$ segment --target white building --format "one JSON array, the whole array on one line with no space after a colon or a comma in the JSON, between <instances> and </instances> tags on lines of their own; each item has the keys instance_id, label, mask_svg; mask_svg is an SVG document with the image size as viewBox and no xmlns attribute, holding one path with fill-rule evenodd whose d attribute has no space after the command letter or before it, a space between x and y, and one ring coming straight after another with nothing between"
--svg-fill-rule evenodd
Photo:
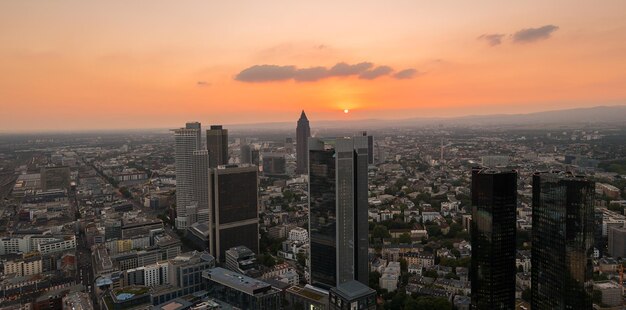
<instances>
[{"instance_id":1,"label":"white building","mask_svg":"<svg viewBox=\"0 0 626 310\"><path fill-rule=\"evenodd\" d=\"M308 241L308 233L306 229L300 227L296 227L289 231L289 240L295 241L306 242Z\"/></svg>"},{"instance_id":2,"label":"white building","mask_svg":"<svg viewBox=\"0 0 626 310\"><path fill-rule=\"evenodd\" d=\"M175 158L176 180L176 210L177 216L175 220L175 225L177 229L182 230L186 229L188 225L187 212L187 207L191 205L192 199L192 190L193 184L192 180L193 164L192 158L193 152L199 149L198 142L201 140L198 138L201 133L198 129L193 129L181 128L173 130L175 141Z\"/></svg>"}]
</instances>

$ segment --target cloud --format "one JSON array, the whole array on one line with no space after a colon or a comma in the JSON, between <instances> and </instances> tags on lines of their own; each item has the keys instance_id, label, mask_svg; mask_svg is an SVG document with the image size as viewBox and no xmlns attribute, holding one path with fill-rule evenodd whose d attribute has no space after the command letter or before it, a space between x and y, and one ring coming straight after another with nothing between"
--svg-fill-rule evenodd
<instances>
[{"instance_id":1,"label":"cloud","mask_svg":"<svg viewBox=\"0 0 626 310\"><path fill-rule=\"evenodd\" d=\"M356 75L360 74L373 67L373 64L369 62L362 62L354 65L350 65L344 62L340 62L333 66L329 71L330 75L335 76L343 76Z\"/></svg>"},{"instance_id":2,"label":"cloud","mask_svg":"<svg viewBox=\"0 0 626 310\"><path fill-rule=\"evenodd\" d=\"M310 67L312 68L297 69L295 72L294 79L297 81L315 81L328 77L328 70L324 67Z\"/></svg>"},{"instance_id":3,"label":"cloud","mask_svg":"<svg viewBox=\"0 0 626 310\"><path fill-rule=\"evenodd\" d=\"M531 42L548 39L551 35L551 34L559 29L559 27L554 25L547 25L537 28L528 28L520 30L513 34L513 41L517 43L526 43Z\"/></svg>"},{"instance_id":4,"label":"cloud","mask_svg":"<svg viewBox=\"0 0 626 310\"><path fill-rule=\"evenodd\" d=\"M235 80L246 82L260 82L277 81L288 80L294 78L296 70L295 66L262 65L261 65L255 65L246 69L245 69L235 76Z\"/></svg>"},{"instance_id":5,"label":"cloud","mask_svg":"<svg viewBox=\"0 0 626 310\"><path fill-rule=\"evenodd\" d=\"M502 40L505 35L503 34L484 34L480 36L479 35L478 39L487 41L490 46L496 46L501 44L502 42Z\"/></svg>"},{"instance_id":6,"label":"cloud","mask_svg":"<svg viewBox=\"0 0 626 310\"><path fill-rule=\"evenodd\" d=\"M408 68L410 69L407 69L399 71L392 75L395 79L410 79L414 77L417 73L417 70L412 68Z\"/></svg>"},{"instance_id":7,"label":"cloud","mask_svg":"<svg viewBox=\"0 0 626 310\"><path fill-rule=\"evenodd\" d=\"M391 67L387 66L379 66L375 68L374 69L362 72L359 76L360 79L369 79L367 80L375 79L381 76L386 75L392 72L393 70Z\"/></svg>"},{"instance_id":8,"label":"cloud","mask_svg":"<svg viewBox=\"0 0 626 310\"><path fill-rule=\"evenodd\" d=\"M355 64L349 64L341 61L330 68L320 66L304 68L298 68L292 65L281 66L279 65L255 65L245 69L238 73L234 78L237 81L254 83L261 82L266 82L292 80L300 82L310 82L333 77L338 77L357 76L361 79L365 79L370 80L391 74L394 70L388 66L378 66L374 68L373 64L369 62L363 62ZM400 79L407 79L412 77L417 71L413 69L407 69L396 73L395 78Z\"/></svg>"}]
</instances>

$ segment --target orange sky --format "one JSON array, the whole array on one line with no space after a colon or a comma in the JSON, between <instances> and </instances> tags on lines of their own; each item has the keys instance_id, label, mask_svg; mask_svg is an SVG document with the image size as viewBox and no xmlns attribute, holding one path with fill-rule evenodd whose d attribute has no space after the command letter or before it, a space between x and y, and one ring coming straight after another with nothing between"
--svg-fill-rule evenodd
<instances>
[{"instance_id":1,"label":"orange sky","mask_svg":"<svg viewBox=\"0 0 626 310\"><path fill-rule=\"evenodd\" d=\"M520 113L554 109L604 105L626 104L626 2L622 0L595 2L589 1L335 1L79 1L4 0L0 6L0 132L83 129L176 127L188 120L222 124L297 120L300 109L305 109L311 120L352 118L392 118L502 113ZM259 65L293 66L293 70L316 67L328 73L334 65L342 62L352 65L363 62L373 63L368 70L345 76L327 75L315 81L296 81L292 78L280 81L250 82L234 79L245 69ZM379 66L390 66L394 71L373 79L358 78ZM407 79L396 79L392 75L404 69L415 69L418 73Z\"/></svg>"}]
</instances>

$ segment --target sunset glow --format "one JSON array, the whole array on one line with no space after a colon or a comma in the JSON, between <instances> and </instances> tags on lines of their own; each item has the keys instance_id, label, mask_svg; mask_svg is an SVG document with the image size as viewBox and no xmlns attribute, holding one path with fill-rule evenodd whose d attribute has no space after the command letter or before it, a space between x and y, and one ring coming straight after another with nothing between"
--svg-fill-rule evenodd
<instances>
[{"instance_id":1,"label":"sunset glow","mask_svg":"<svg viewBox=\"0 0 626 310\"><path fill-rule=\"evenodd\" d=\"M285 121L294 121L304 108L312 121L335 118L338 109L356 118L396 118L505 113L523 113L553 109L626 104L626 2L617 0L571 4L536 1L436 2L399 1L392 4L374 1L315 2L241 1L216 2L190 1L184 3L161 1L111 2L9 0L2 3L0 13L0 103L2 117L0 132L43 130L118 128L165 128L190 120L222 124Z\"/></svg>"}]
</instances>

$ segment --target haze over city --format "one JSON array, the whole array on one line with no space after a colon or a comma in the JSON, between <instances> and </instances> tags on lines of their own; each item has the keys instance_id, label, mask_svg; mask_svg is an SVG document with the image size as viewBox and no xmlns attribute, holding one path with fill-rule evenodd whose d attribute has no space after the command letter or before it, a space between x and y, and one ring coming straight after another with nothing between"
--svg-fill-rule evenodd
<instances>
[{"instance_id":1,"label":"haze over city","mask_svg":"<svg viewBox=\"0 0 626 310\"><path fill-rule=\"evenodd\" d=\"M0 310L229 310L626 310L626 1L594 1L332 1L164 1L5 0L0 3Z\"/></svg>"},{"instance_id":2,"label":"haze over city","mask_svg":"<svg viewBox=\"0 0 626 310\"><path fill-rule=\"evenodd\" d=\"M106 2L46 1L3 1L0 12L0 103L2 110L0 132L132 128L166 128L190 119L231 124L288 121L305 108L312 120L395 119L413 117L447 117L481 114L522 113L608 105L624 105L626 98L626 5L623 1L581 2L568 3L537 1L510 2L492 1L475 2L355 1L278 2L233 1L223 2L189 1L184 4L166 1Z\"/></svg>"}]
</instances>

